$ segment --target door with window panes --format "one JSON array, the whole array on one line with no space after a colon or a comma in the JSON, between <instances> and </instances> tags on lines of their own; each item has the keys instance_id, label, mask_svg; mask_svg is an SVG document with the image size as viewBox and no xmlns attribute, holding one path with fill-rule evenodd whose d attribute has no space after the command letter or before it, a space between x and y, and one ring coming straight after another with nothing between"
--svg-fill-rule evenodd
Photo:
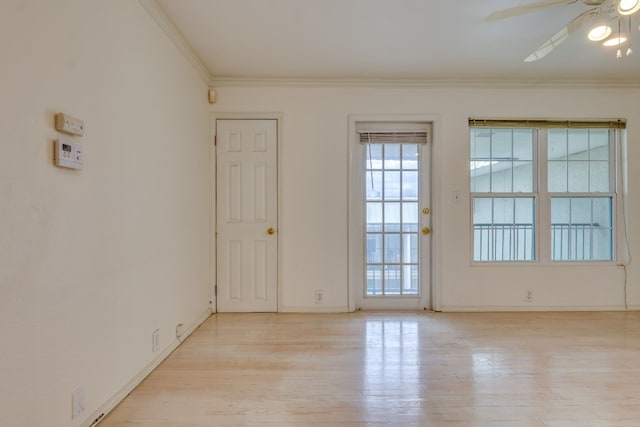
<instances>
[{"instance_id":1,"label":"door with window panes","mask_svg":"<svg viewBox=\"0 0 640 427\"><path fill-rule=\"evenodd\" d=\"M428 304L429 292L429 253L431 214L428 190L428 157L427 133L423 125L420 131L400 131L376 130L359 132L363 164L362 170L365 218L364 225L364 283L359 308L416 308Z\"/></svg>"}]
</instances>

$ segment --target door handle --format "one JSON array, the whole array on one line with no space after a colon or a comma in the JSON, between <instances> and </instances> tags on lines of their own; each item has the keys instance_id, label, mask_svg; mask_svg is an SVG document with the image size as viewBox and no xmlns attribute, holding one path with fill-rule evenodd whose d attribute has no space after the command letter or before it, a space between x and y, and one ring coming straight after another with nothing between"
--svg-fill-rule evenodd
<instances>
[{"instance_id":1,"label":"door handle","mask_svg":"<svg viewBox=\"0 0 640 427\"><path fill-rule=\"evenodd\" d=\"M269 235L273 235L275 233L275 229L273 227L269 227L271 228L268 228L267 232Z\"/></svg>"},{"instance_id":2,"label":"door handle","mask_svg":"<svg viewBox=\"0 0 640 427\"><path fill-rule=\"evenodd\" d=\"M425 236L426 235L430 234L431 230L429 227L424 227L422 228L422 232Z\"/></svg>"}]
</instances>

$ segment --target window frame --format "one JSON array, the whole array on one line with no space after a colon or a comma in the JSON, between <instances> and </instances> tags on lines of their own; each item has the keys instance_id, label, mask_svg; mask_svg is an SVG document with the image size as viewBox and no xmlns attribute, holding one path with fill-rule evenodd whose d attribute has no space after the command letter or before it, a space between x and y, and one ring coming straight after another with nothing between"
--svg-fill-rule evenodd
<instances>
[{"instance_id":1,"label":"window frame","mask_svg":"<svg viewBox=\"0 0 640 427\"><path fill-rule=\"evenodd\" d=\"M469 152L467 168L469 188L470 248L470 260L472 266L511 266L524 265L571 266L618 265L623 250L624 230L623 205L622 187L623 177L623 168L620 149L624 138L624 122L617 121L618 126L609 126L609 170L610 192L548 192L548 130L553 127L558 128L562 126L539 126L475 125L470 118L468 127L469 141L467 148ZM528 128L533 130L533 193L523 192L477 192L473 191L471 170L469 166L472 160L471 145L471 137L473 129L478 127L510 129ZM504 197L532 197L534 201L534 260L496 260L484 261L475 259L474 201L479 198L494 199ZM552 260L552 222L551 201L553 197L568 198L584 197L589 198L611 198L611 259L603 260ZM584 129L594 129L590 127L577 126ZM566 126L570 129L574 126Z\"/></svg>"}]
</instances>

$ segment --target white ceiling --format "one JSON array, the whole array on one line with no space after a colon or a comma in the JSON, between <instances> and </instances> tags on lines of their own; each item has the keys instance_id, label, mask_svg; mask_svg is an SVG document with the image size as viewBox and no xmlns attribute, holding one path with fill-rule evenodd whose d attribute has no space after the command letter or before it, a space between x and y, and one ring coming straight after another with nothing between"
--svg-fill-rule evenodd
<instances>
[{"instance_id":1,"label":"white ceiling","mask_svg":"<svg viewBox=\"0 0 640 427\"><path fill-rule=\"evenodd\" d=\"M616 60L614 48L605 48L586 39L586 26L574 34L542 60L530 63L523 62L524 58L548 39L574 17L590 8L580 3L550 8L525 15L488 23L483 18L495 11L532 2L516 0L202 0L157 0L158 4L204 63L214 78L285 79L367 79L424 80L591 81L640 82L640 16L635 18L633 40L637 45L635 55Z\"/></svg>"}]
</instances>

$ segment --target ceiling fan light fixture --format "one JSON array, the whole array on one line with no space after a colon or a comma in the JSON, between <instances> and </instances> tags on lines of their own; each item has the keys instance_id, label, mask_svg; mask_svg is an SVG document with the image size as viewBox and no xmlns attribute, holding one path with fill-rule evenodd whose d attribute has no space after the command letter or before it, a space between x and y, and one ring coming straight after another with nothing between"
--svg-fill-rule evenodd
<instances>
[{"instance_id":1,"label":"ceiling fan light fixture","mask_svg":"<svg viewBox=\"0 0 640 427\"><path fill-rule=\"evenodd\" d=\"M612 28L607 25L600 25L591 29L588 34L588 39L592 41L601 41L605 39L610 36L612 32Z\"/></svg>"},{"instance_id":2,"label":"ceiling fan light fixture","mask_svg":"<svg viewBox=\"0 0 640 427\"><path fill-rule=\"evenodd\" d=\"M640 10L640 0L619 0L617 7L618 13L622 15L632 15Z\"/></svg>"},{"instance_id":3,"label":"ceiling fan light fixture","mask_svg":"<svg viewBox=\"0 0 640 427\"><path fill-rule=\"evenodd\" d=\"M603 43L604 46L609 47L618 46L626 42L627 38L624 36L620 35L620 36L611 37L605 41Z\"/></svg>"}]
</instances>

